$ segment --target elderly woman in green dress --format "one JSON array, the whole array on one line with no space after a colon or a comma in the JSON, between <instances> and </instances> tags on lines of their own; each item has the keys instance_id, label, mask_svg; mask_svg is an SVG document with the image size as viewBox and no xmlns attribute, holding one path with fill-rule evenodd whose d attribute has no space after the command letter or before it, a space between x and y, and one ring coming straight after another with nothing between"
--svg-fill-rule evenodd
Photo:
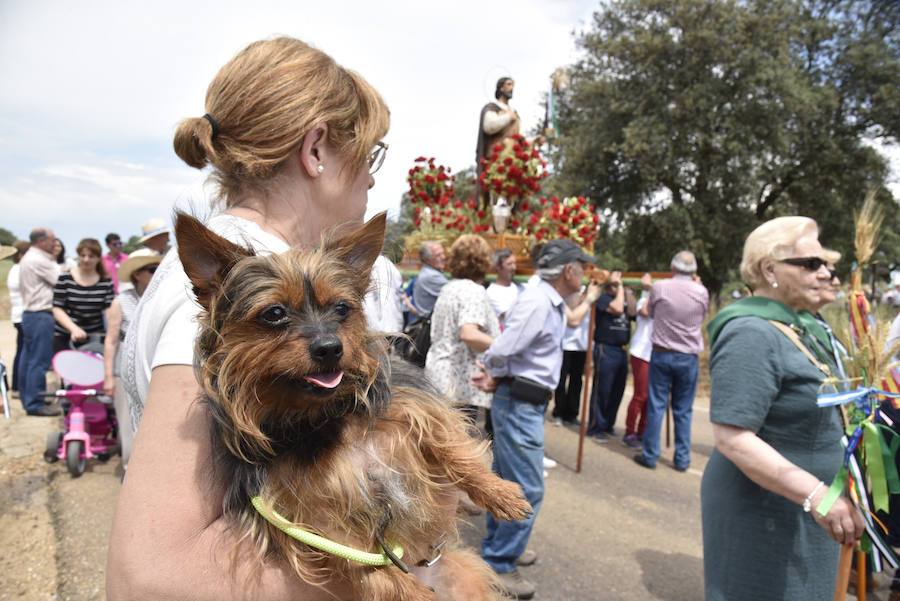
<instances>
[{"instance_id":1,"label":"elderly woman in green dress","mask_svg":"<svg viewBox=\"0 0 900 601\"><path fill-rule=\"evenodd\" d=\"M817 510L842 460L840 417L837 408L817 408L816 399L820 383L833 368L827 332L812 314L821 306L821 293L831 280L815 221L804 217L780 217L758 226L745 241L741 275L755 294L728 306L709 325L711 352L710 418L713 424L715 449L704 473L701 490L706 601L775 600L819 600L833 597L840 544L851 544L861 536L865 524L850 500L840 496L823 517Z\"/></svg>"}]
</instances>

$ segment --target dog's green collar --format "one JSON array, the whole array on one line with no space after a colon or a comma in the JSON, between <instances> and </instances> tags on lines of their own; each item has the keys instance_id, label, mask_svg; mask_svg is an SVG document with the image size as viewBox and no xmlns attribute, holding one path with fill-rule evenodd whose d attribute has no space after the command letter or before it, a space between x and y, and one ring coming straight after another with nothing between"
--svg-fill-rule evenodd
<instances>
[{"instance_id":1,"label":"dog's green collar","mask_svg":"<svg viewBox=\"0 0 900 601\"><path fill-rule=\"evenodd\" d=\"M271 509L271 516L266 510L260 496L254 496L251 500L252 505L261 516L278 529L299 541L310 546L333 555L352 561L366 565L375 566L385 566L394 564L403 565L399 560L403 555L403 549L401 545L391 544L389 549L387 545L383 545L383 551L379 553L366 552L343 545L306 530L295 526L275 511Z\"/></svg>"}]
</instances>

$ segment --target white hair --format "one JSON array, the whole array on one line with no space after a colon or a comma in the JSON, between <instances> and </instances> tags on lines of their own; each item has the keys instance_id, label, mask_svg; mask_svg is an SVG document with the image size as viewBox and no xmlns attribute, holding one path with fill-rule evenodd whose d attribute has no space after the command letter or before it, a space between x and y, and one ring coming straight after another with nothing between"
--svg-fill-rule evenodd
<instances>
[{"instance_id":1,"label":"white hair","mask_svg":"<svg viewBox=\"0 0 900 601\"><path fill-rule=\"evenodd\" d=\"M670 266L676 273L690 275L696 273L697 269L697 264L696 259L693 253L686 250L681 250L673 258Z\"/></svg>"}]
</instances>

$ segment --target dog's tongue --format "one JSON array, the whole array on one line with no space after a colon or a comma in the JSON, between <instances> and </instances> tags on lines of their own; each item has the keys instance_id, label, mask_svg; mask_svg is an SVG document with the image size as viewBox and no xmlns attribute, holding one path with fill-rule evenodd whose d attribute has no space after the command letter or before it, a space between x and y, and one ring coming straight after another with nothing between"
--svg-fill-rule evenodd
<instances>
[{"instance_id":1,"label":"dog's tongue","mask_svg":"<svg viewBox=\"0 0 900 601\"><path fill-rule=\"evenodd\" d=\"M305 380L317 386L324 388L334 388L338 386L342 379L343 373L340 369L335 371L330 372L311 374L304 376Z\"/></svg>"}]
</instances>

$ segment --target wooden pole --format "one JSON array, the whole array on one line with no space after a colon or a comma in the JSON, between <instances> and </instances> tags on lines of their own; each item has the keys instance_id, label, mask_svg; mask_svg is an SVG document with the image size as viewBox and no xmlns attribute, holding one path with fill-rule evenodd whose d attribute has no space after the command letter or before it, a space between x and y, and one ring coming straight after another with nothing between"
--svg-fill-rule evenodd
<instances>
[{"instance_id":1,"label":"wooden pole","mask_svg":"<svg viewBox=\"0 0 900 601\"><path fill-rule=\"evenodd\" d=\"M583 387L582 400L581 421L575 473L580 473L582 468L583 448L589 414L589 400L592 387L593 375L592 355L594 331L594 309L592 305L590 309L589 324L589 335L587 349L587 354L584 374L585 382Z\"/></svg>"},{"instance_id":2,"label":"wooden pole","mask_svg":"<svg viewBox=\"0 0 900 601\"><path fill-rule=\"evenodd\" d=\"M853 544L843 544L841 548L836 587L834 597L834 601L845 601L846 598L852 564Z\"/></svg>"}]
</instances>

